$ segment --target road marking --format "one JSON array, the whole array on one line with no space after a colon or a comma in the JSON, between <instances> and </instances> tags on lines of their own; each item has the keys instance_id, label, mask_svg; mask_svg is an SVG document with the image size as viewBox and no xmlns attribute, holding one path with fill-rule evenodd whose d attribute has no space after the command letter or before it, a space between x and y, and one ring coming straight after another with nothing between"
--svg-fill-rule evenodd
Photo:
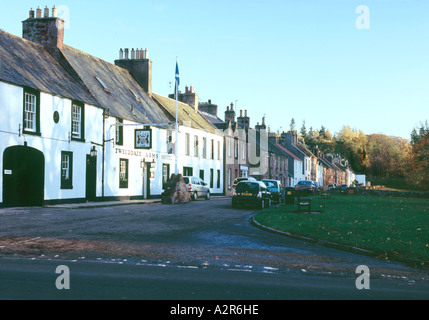
<instances>
[{"instance_id":1,"label":"road marking","mask_svg":"<svg viewBox=\"0 0 429 320\"><path fill-rule=\"evenodd\" d=\"M15 243L16 244L26 243L29 242L41 239L41 237L38 237L34 238L27 240L20 241Z\"/></svg>"}]
</instances>

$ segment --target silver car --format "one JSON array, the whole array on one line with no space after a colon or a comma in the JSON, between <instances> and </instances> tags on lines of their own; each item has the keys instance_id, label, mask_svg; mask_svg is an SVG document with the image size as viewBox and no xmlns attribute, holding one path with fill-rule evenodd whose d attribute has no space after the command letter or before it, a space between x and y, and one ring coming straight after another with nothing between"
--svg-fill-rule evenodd
<instances>
[{"instance_id":1,"label":"silver car","mask_svg":"<svg viewBox=\"0 0 429 320\"><path fill-rule=\"evenodd\" d=\"M210 189L207 185L202 179L198 177L188 176L183 176L184 180L188 190L190 192L191 198L191 199L195 201L199 198L203 197L207 200L211 199L210 198Z\"/></svg>"}]
</instances>

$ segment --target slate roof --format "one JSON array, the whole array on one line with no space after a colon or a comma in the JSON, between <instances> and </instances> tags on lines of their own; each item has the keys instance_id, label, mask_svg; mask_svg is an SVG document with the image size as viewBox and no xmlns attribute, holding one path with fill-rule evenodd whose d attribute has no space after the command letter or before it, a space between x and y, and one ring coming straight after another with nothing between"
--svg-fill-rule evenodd
<instances>
[{"instance_id":1,"label":"slate roof","mask_svg":"<svg viewBox=\"0 0 429 320\"><path fill-rule=\"evenodd\" d=\"M64 57L83 82L89 89L95 98L102 107L109 110L110 115L120 118L134 121L138 123L168 123L169 119L154 101L134 79L131 75L128 70L122 68L71 47L64 45L61 51ZM97 79L97 76L108 90L108 93L103 86Z\"/></svg>"},{"instance_id":2,"label":"slate roof","mask_svg":"<svg viewBox=\"0 0 429 320\"><path fill-rule=\"evenodd\" d=\"M2 31L0 31L0 80L9 83L21 86L26 86L46 93L80 101L92 105L99 106L98 102L84 85L75 80L43 47L32 42Z\"/></svg>"},{"instance_id":3,"label":"slate roof","mask_svg":"<svg viewBox=\"0 0 429 320\"><path fill-rule=\"evenodd\" d=\"M301 161L302 163L302 159L301 159L295 155L290 151L281 145L277 143L277 147L279 148L288 155L292 157L294 160Z\"/></svg>"},{"instance_id":4,"label":"slate roof","mask_svg":"<svg viewBox=\"0 0 429 320\"><path fill-rule=\"evenodd\" d=\"M0 80L9 83L21 86L25 86L54 95L79 101L103 108L112 116L144 124L161 123L168 123L169 119L160 107L139 85L127 70L119 67L83 52L66 45L56 53L57 60L42 46L22 38L0 31ZM96 77L100 79L108 90L108 93L103 86Z\"/></svg>"},{"instance_id":5,"label":"slate roof","mask_svg":"<svg viewBox=\"0 0 429 320\"><path fill-rule=\"evenodd\" d=\"M217 127L219 127L215 124L221 123L225 123L224 121L215 115L212 114L207 112L201 111L199 109L200 114L201 114L208 120Z\"/></svg>"},{"instance_id":6,"label":"slate roof","mask_svg":"<svg viewBox=\"0 0 429 320\"><path fill-rule=\"evenodd\" d=\"M219 130L207 119L199 112L192 107L187 104L178 101L178 119L179 123L184 124L189 123L191 128L203 130L213 134L221 134ZM159 104L169 115L171 121L175 121L176 113L176 100L171 99L157 94L153 93L153 97Z\"/></svg>"}]
</instances>

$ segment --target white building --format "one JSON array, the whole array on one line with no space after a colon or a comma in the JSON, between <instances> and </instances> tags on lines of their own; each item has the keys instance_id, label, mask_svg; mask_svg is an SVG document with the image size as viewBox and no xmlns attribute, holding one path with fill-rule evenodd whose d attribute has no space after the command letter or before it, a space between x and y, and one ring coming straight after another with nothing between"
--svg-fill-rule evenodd
<instances>
[{"instance_id":1,"label":"white building","mask_svg":"<svg viewBox=\"0 0 429 320\"><path fill-rule=\"evenodd\" d=\"M112 64L63 44L64 34L64 21L56 17L41 17L30 10L30 17L23 22L23 39L0 30L0 167L0 206L21 206L101 200L161 197L165 182L174 171L175 159L171 150L174 121L161 96L153 98L151 81L152 70L147 51L135 51ZM222 153L223 148L222 137L214 126L202 122L197 113L182 106L183 112L193 115L188 119L182 114L179 140L177 144L180 154L178 161L181 174L191 167L197 175L204 174L204 178L212 185L212 193L222 193L223 183ZM194 142L187 137L202 139L196 144L201 148L200 155L188 155L185 150Z\"/></svg>"},{"instance_id":2,"label":"white building","mask_svg":"<svg viewBox=\"0 0 429 320\"><path fill-rule=\"evenodd\" d=\"M46 201L54 201L61 199L72 201L89 197L95 192L100 192L100 176L90 174L101 169L101 161L90 155L99 149L97 145L102 143L103 138L102 121L103 110L83 85L75 81L42 46L4 32L0 32L0 164L1 168L0 181L0 204L7 206L30 205L39 205Z\"/></svg>"},{"instance_id":3,"label":"white building","mask_svg":"<svg viewBox=\"0 0 429 320\"><path fill-rule=\"evenodd\" d=\"M176 143L175 133L173 129L169 133L174 146L178 148L178 173L187 176L194 176L199 177L209 185L211 194L222 194L224 189L224 168L223 163L224 151L224 137L222 132L218 129L196 109L185 103L179 102L177 104L178 109L179 133L178 141ZM176 112L176 101L172 99L155 94L153 94L153 97L171 118L174 119ZM173 174L175 169L175 162L166 162Z\"/></svg>"}]
</instances>

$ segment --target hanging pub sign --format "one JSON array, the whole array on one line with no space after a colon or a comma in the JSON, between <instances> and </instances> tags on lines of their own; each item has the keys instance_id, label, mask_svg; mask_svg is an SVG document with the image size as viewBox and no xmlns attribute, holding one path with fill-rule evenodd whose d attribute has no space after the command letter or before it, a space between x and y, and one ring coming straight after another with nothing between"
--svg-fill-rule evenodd
<instances>
[{"instance_id":1,"label":"hanging pub sign","mask_svg":"<svg viewBox=\"0 0 429 320\"><path fill-rule=\"evenodd\" d=\"M151 149L152 147L152 130L150 129L136 129L135 132L135 149Z\"/></svg>"}]
</instances>

